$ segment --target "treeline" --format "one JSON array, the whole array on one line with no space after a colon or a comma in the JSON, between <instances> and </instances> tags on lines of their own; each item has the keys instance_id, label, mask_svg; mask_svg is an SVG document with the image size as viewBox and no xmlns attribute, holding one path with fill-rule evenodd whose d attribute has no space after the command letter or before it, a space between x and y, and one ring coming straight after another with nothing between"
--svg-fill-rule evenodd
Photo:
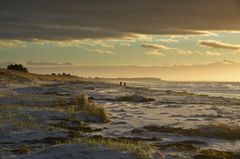
<instances>
[{"instance_id":1,"label":"treeline","mask_svg":"<svg viewBox=\"0 0 240 159\"><path fill-rule=\"evenodd\" d=\"M28 69L21 64L11 64L7 66L7 69L10 70L21 71L22 72L29 73ZM61 73L55 74L57 73L53 73L49 75L56 76L73 76L71 74L65 73Z\"/></svg>"},{"instance_id":2,"label":"treeline","mask_svg":"<svg viewBox=\"0 0 240 159\"><path fill-rule=\"evenodd\" d=\"M9 70L13 70L20 71L28 73L28 69L21 64L11 64L7 66L8 71Z\"/></svg>"}]
</instances>

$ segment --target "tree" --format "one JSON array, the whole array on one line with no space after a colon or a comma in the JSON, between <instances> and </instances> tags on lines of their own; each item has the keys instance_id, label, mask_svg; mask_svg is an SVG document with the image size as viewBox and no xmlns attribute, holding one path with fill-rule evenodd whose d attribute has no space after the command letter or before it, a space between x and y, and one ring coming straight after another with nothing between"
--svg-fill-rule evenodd
<instances>
[{"instance_id":1,"label":"tree","mask_svg":"<svg viewBox=\"0 0 240 159\"><path fill-rule=\"evenodd\" d=\"M15 70L24 72L28 72L27 68L25 67L21 64L11 64L7 66L7 69L10 70Z\"/></svg>"}]
</instances>

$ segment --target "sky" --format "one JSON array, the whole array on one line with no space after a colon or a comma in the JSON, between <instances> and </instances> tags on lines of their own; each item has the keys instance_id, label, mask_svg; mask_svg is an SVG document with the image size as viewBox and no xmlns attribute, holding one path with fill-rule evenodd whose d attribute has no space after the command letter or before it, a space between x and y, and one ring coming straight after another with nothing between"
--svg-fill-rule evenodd
<instances>
[{"instance_id":1,"label":"sky","mask_svg":"<svg viewBox=\"0 0 240 159\"><path fill-rule=\"evenodd\" d=\"M240 65L240 0L234 0L159 0L73 0L0 0L0 66L4 66L10 63L21 63L29 67L33 72L42 73L50 73L49 70L54 72L63 70L69 72L79 75L87 76L116 77L156 77L168 80L193 80L236 81L240 81L240 77L236 76L240 73L236 67ZM200 76L203 71L205 76ZM79 69L84 71L75 71Z\"/></svg>"}]
</instances>

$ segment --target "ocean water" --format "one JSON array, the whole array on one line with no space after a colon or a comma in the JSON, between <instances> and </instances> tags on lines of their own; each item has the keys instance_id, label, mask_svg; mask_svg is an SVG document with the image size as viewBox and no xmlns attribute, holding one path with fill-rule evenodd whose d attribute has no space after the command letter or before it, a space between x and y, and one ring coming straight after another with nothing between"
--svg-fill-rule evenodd
<instances>
[{"instance_id":1,"label":"ocean water","mask_svg":"<svg viewBox=\"0 0 240 159\"><path fill-rule=\"evenodd\" d=\"M192 93L209 95L210 96L224 97L231 98L240 98L240 83L238 82L173 82L157 81L151 82L153 81L127 81L128 85L138 87L144 87L157 90L165 90L180 91L184 91Z\"/></svg>"}]
</instances>

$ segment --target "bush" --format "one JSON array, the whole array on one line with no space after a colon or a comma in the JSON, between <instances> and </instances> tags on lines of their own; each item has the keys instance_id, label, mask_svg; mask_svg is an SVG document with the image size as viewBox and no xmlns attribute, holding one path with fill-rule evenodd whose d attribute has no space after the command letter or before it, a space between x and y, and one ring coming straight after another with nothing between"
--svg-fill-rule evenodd
<instances>
[{"instance_id":1,"label":"bush","mask_svg":"<svg viewBox=\"0 0 240 159\"><path fill-rule=\"evenodd\" d=\"M7 66L8 71L9 70L13 70L25 72L28 72L27 68L20 64L11 64Z\"/></svg>"},{"instance_id":2,"label":"bush","mask_svg":"<svg viewBox=\"0 0 240 159\"><path fill-rule=\"evenodd\" d=\"M80 95L76 97L76 101L78 108L77 106L78 111L82 111L86 112L89 116L95 116L100 119L104 122L108 122L109 120L109 118L105 108L103 107L97 106L95 102L89 102L88 97L88 96L82 93L81 95L80 93Z\"/></svg>"}]
</instances>

